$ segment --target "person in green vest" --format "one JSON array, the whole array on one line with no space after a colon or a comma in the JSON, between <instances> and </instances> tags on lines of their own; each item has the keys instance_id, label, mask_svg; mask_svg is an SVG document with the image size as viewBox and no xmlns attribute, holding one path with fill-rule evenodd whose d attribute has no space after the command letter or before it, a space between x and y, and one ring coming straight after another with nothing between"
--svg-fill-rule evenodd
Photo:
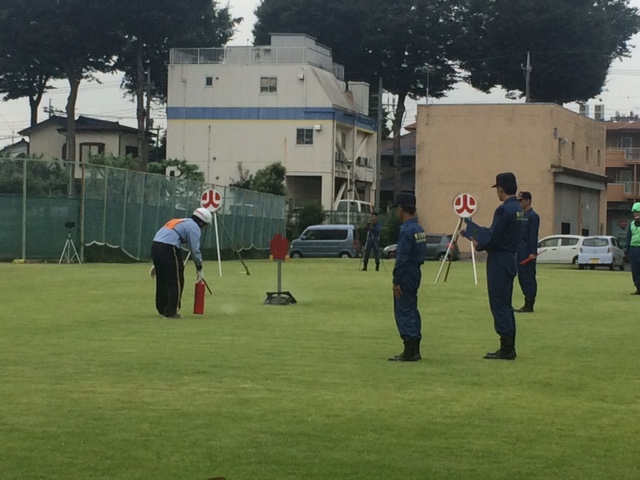
<instances>
[{"instance_id":1,"label":"person in green vest","mask_svg":"<svg viewBox=\"0 0 640 480\"><path fill-rule=\"evenodd\" d=\"M634 295L640 295L640 202L633 203L632 212L635 220L630 223L627 234L626 252L628 256L631 266L633 283L637 290L631 294Z\"/></svg>"}]
</instances>

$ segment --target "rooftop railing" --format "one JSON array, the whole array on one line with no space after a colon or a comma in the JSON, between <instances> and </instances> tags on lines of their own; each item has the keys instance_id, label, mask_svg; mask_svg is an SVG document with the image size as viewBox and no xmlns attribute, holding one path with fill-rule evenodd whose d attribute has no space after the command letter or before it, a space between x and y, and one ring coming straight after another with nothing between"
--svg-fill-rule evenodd
<instances>
[{"instance_id":1,"label":"rooftop railing","mask_svg":"<svg viewBox=\"0 0 640 480\"><path fill-rule=\"evenodd\" d=\"M248 47L234 46L222 48L178 48L170 50L170 64L215 64L238 65L279 64L308 64L332 73L340 80L344 80L344 66L333 63L332 57L324 52L308 47Z\"/></svg>"}]
</instances>

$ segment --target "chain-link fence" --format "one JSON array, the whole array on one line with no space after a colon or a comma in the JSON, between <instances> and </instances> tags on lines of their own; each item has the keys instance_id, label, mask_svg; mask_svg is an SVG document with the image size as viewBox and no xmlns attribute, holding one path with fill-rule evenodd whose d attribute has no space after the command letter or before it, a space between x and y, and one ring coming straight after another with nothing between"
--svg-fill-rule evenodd
<instances>
[{"instance_id":1,"label":"chain-link fence","mask_svg":"<svg viewBox=\"0 0 640 480\"><path fill-rule=\"evenodd\" d=\"M202 192L213 187L222 195L222 205L216 213L219 232L220 250L228 254L234 250L268 252L270 240L275 233L285 234L285 199L282 197L229 187L217 187L199 182L129 170L87 164L84 169L75 168L72 163L31 159L0 159L0 260L17 259L55 259L60 257L69 234L81 255L96 246L107 246L122 252L132 259L149 259L151 241L157 230L169 219L187 217L199 206ZM201 244L205 258L215 258L216 252L215 230L213 226L205 231Z\"/></svg>"}]
</instances>

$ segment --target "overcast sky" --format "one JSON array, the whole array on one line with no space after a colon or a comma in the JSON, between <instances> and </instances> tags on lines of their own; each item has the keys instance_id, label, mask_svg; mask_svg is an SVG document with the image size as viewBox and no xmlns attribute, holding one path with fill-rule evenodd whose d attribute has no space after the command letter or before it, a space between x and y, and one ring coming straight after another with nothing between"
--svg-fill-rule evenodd
<instances>
[{"instance_id":1,"label":"overcast sky","mask_svg":"<svg viewBox=\"0 0 640 480\"><path fill-rule=\"evenodd\" d=\"M616 111L626 115L631 111L640 112L640 34L632 39L631 44L638 47L633 49L631 57L612 64L603 94L589 102L592 117L595 104L604 104L606 118L615 115ZM82 82L80 89L76 113L117 122L135 127L135 106L132 100L125 97L120 89L121 75L100 75L100 82ZM22 138L16 133L29 125L29 108L27 98L8 102L0 102L0 147L16 142ZM250 45L253 39L251 32L255 19L253 11L261 0L229 0L233 16L245 18L230 45ZM488 95L477 91L461 83L457 88L449 93L446 98L438 100L431 99L431 103L496 103L513 102L504 98L504 91L495 91ZM50 106L55 110L64 111L69 88L65 80L53 83L56 88L45 95L41 105L39 116L40 121L46 119L48 114L42 110ZM165 115L164 107L155 107L152 114L157 126L163 127ZM407 106L406 124L414 121L416 113L416 102L410 102ZM640 8L640 0L631 0L631 5ZM566 104L567 108L577 111L577 104ZM535 76L535 56L532 64L533 72L531 76ZM424 99L417 103L425 103Z\"/></svg>"}]
</instances>

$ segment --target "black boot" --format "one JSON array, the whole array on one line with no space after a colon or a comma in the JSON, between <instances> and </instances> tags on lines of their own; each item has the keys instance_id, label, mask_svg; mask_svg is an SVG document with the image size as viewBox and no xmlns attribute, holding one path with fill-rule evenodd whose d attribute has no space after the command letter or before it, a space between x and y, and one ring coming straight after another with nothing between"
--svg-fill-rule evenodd
<instances>
[{"instance_id":1,"label":"black boot","mask_svg":"<svg viewBox=\"0 0 640 480\"><path fill-rule=\"evenodd\" d=\"M501 337L500 342L500 348L495 352L489 352L482 358L487 359L510 360L515 360L516 356L515 347L515 339L512 337Z\"/></svg>"},{"instance_id":2,"label":"black boot","mask_svg":"<svg viewBox=\"0 0 640 480\"><path fill-rule=\"evenodd\" d=\"M379 266L381 265L378 263L376 263L375 271L379 271Z\"/></svg>"},{"instance_id":3,"label":"black boot","mask_svg":"<svg viewBox=\"0 0 640 480\"><path fill-rule=\"evenodd\" d=\"M421 360L422 357L421 356L420 348L421 338L417 338L419 339L416 339L416 350L415 352L418 359L419 360Z\"/></svg>"},{"instance_id":4,"label":"black boot","mask_svg":"<svg viewBox=\"0 0 640 480\"><path fill-rule=\"evenodd\" d=\"M523 307L519 309L516 309L515 312L524 313L530 313L534 312L534 308L535 298L529 297L525 297L525 302Z\"/></svg>"},{"instance_id":5,"label":"black boot","mask_svg":"<svg viewBox=\"0 0 640 480\"><path fill-rule=\"evenodd\" d=\"M417 353L419 349L419 340L414 338L406 337L403 338L404 346L404 351L400 354L389 358L388 361L407 362L414 362L420 360L419 354Z\"/></svg>"},{"instance_id":6,"label":"black boot","mask_svg":"<svg viewBox=\"0 0 640 480\"><path fill-rule=\"evenodd\" d=\"M632 292L631 295L640 295L640 288L637 287L635 292Z\"/></svg>"},{"instance_id":7,"label":"black boot","mask_svg":"<svg viewBox=\"0 0 640 480\"><path fill-rule=\"evenodd\" d=\"M363 269L362 267L361 271L367 271L367 262L364 262L363 265Z\"/></svg>"}]
</instances>

